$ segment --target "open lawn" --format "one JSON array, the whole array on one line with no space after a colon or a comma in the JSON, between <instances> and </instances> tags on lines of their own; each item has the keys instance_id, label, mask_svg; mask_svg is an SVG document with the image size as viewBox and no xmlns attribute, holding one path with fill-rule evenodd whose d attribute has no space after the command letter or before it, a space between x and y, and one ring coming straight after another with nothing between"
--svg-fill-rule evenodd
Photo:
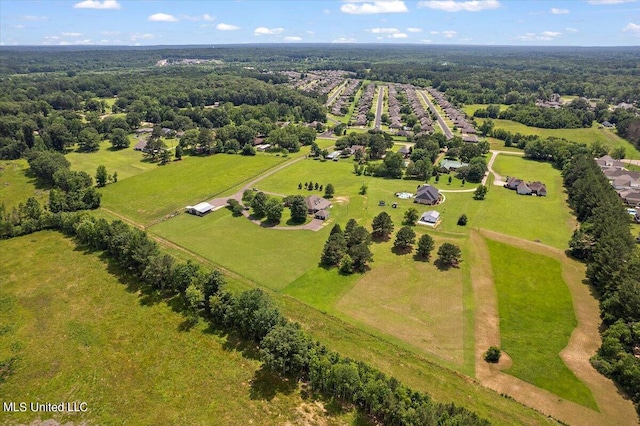
<instances>
[{"instance_id":1,"label":"open lawn","mask_svg":"<svg viewBox=\"0 0 640 426\"><path fill-rule=\"evenodd\" d=\"M48 205L48 192L46 188L41 188L37 187L37 178L29 176L28 172L29 168L27 161L23 159L17 160L0 160L0 206L4 204L6 212L10 212L13 208L24 202L30 197L34 197L39 201L41 205Z\"/></svg>"},{"instance_id":2,"label":"open lawn","mask_svg":"<svg viewBox=\"0 0 640 426\"><path fill-rule=\"evenodd\" d=\"M275 230L262 228L243 217L234 217L226 207L203 217L182 214L153 226L150 231L161 236L251 280L275 290L282 288L310 269L317 266L328 230L324 232L316 232L304 230Z\"/></svg>"},{"instance_id":3,"label":"open lawn","mask_svg":"<svg viewBox=\"0 0 640 426\"><path fill-rule=\"evenodd\" d=\"M158 168L158 164L144 160L143 153L133 150L133 146L138 142L134 140L129 148L118 150L112 150L110 141L103 141L100 145L100 150L96 152L71 152L65 155L71 164L71 170L82 171L87 173L91 176L95 176L97 167L102 164L107 168L107 172L110 174L117 172L119 181L144 172Z\"/></svg>"},{"instance_id":4,"label":"open lawn","mask_svg":"<svg viewBox=\"0 0 640 426\"><path fill-rule=\"evenodd\" d=\"M261 425L303 424L311 418L315 424L367 424L353 413L323 414L314 401L302 399L300 389L261 371L255 350L200 324L190 329L184 328L185 318L171 308L180 304L175 300L165 301L139 287L137 283L116 277L110 273L115 267L94 254L76 248L72 241L55 232L42 232L0 243L0 276L4 277L0 293L0 361L14 358L13 371L1 385L0 392L3 401L33 401L44 402L79 401L87 403L88 412L73 414L0 412L0 422L4 424L26 423L52 418L61 423L89 424L176 425L192 424Z\"/></svg>"},{"instance_id":5,"label":"open lawn","mask_svg":"<svg viewBox=\"0 0 640 426\"><path fill-rule=\"evenodd\" d=\"M107 186L101 190L103 195L102 207L115 211L141 223L146 224L180 210L186 206L210 199L243 183L284 161L282 157L265 155L247 156L219 154L207 157L185 157L181 162L173 162L164 166L158 166L153 170Z\"/></svg>"},{"instance_id":6,"label":"open lawn","mask_svg":"<svg viewBox=\"0 0 640 426\"><path fill-rule=\"evenodd\" d=\"M576 223L565 201L566 197L562 183L562 179L559 170L553 168L550 163L528 160L518 156L500 155L495 160L493 167L496 172L503 176L516 176L527 181L541 181L546 185L548 193L547 197L523 196L505 188L491 185L485 200L477 202L481 207L470 225L488 229L529 240L538 240L544 244L563 249L567 247Z\"/></svg>"},{"instance_id":7,"label":"open lawn","mask_svg":"<svg viewBox=\"0 0 640 426\"><path fill-rule=\"evenodd\" d=\"M564 398L596 410L597 406L589 389L566 367L559 354L567 345L571 334L577 324L570 292L562 278L562 266L558 260L490 240L487 240L498 298L501 342L502 349L510 356L513 364L506 372Z\"/></svg>"}]
</instances>

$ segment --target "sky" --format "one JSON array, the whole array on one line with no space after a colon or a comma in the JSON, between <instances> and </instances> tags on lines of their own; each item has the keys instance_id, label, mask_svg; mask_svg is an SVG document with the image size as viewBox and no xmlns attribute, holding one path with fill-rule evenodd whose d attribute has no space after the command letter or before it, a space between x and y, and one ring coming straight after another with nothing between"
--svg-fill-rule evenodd
<instances>
[{"instance_id":1,"label":"sky","mask_svg":"<svg viewBox=\"0 0 640 426\"><path fill-rule=\"evenodd\" d=\"M363 0L218 0L210 1L128 0L0 0L0 45L206 45L248 43L386 43L492 45L591 46L640 46L640 0L580 0L566 1L544 0L393 0L385 1Z\"/></svg>"}]
</instances>

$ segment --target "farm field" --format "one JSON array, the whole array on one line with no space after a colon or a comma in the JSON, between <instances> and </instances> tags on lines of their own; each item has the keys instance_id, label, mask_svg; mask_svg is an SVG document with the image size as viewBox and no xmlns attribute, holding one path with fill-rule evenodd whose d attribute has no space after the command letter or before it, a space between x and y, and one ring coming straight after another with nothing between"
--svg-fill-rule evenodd
<instances>
[{"instance_id":1,"label":"farm field","mask_svg":"<svg viewBox=\"0 0 640 426\"><path fill-rule=\"evenodd\" d=\"M204 201L233 188L285 160L281 157L259 155L252 157L245 157L237 155L216 155L209 157L186 157L181 161L158 167L153 170L105 187L101 191L103 195L102 206L144 224L157 220L188 205Z\"/></svg>"},{"instance_id":2,"label":"farm field","mask_svg":"<svg viewBox=\"0 0 640 426\"><path fill-rule=\"evenodd\" d=\"M17 160L4 160L0 161L0 207L3 203L8 214L15 207L24 202L30 197L34 197L42 204L48 204L48 193L47 189L36 187L36 177L30 177L28 173L29 167L27 161L23 159Z\"/></svg>"},{"instance_id":3,"label":"farm field","mask_svg":"<svg viewBox=\"0 0 640 426\"><path fill-rule=\"evenodd\" d=\"M209 424L213 421L230 425L300 423L310 414L329 424L368 424L352 412L324 414L314 401L302 399L300 390L263 372L251 348L236 349L237 341L208 330L202 322L186 332L183 327L184 317L174 311L176 300L164 301L148 294L135 283L111 274L115 267L94 254L78 249L72 241L55 232L41 232L0 243L0 257L6 260L0 265L0 275L6 278L0 290L0 322L3 332L0 336L0 360L17 357L13 373L2 385L2 394L16 401L85 401L89 411L81 414L53 415L58 422L109 424L119 423L126 419L128 424ZM5 412L0 415L0 422L31 423L42 414Z\"/></svg>"},{"instance_id":4,"label":"farm field","mask_svg":"<svg viewBox=\"0 0 640 426\"><path fill-rule=\"evenodd\" d=\"M559 396L593 409L598 410L590 390L567 367L558 354L567 346L571 333L577 324L570 292L562 278L562 264L557 260L491 240L487 240L498 299L502 348L510 357L513 363L505 372L554 393Z\"/></svg>"}]
</instances>

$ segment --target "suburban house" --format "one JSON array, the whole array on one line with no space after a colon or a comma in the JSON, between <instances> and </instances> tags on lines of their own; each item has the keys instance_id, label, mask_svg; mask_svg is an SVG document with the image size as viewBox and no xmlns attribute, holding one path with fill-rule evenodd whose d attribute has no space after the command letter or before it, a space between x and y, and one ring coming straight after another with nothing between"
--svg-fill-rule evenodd
<instances>
[{"instance_id":1,"label":"suburban house","mask_svg":"<svg viewBox=\"0 0 640 426\"><path fill-rule=\"evenodd\" d=\"M418 188L413 202L423 204L430 205L437 205L440 201L440 194L437 188L430 185L423 185Z\"/></svg>"},{"instance_id":2,"label":"suburban house","mask_svg":"<svg viewBox=\"0 0 640 426\"><path fill-rule=\"evenodd\" d=\"M199 216L203 216L208 213L214 210L214 206L206 202L202 202L194 206L186 206L185 208L188 213Z\"/></svg>"},{"instance_id":3,"label":"suburban house","mask_svg":"<svg viewBox=\"0 0 640 426\"><path fill-rule=\"evenodd\" d=\"M305 198L305 202L309 213L314 215L320 211L325 210L331 207L331 203L324 198L320 197L316 195L312 195Z\"/></svg>"},{"instance_id":4,"label":"suburban house","mask_svg":"<svg viewBox=\"0 0 640 426\"><path fill-rule=\"evenodd\" d=\"M322 220L326 220L328 219L330 215L329 211L325 210L320 210L314 214L314 218L317 219Z\"/></svg>"},{"instance_id":5,"label":"suburban house","mask_svg":"<svg viewBox=\"0 0 640 426\"><path fill-rule=\"evenodd\" d=\"M459 169L463 167L466 167L470 164L455 160L445 159L440 163L440 167L445 169L449 171L454 171Z\"/></svg>"},{"instance_id":6,"label":"suburban house","mask_svg":"<svg viewBox=\"0 0 640 426\"><path fill-rule=\"evenodd\" d=\"M134 150L144 152L146 152L147 140L141 140L134 146Z\"/></svg>"},{"instance_id":7,"label":"suburban house","mask_svg":"<svg viewBox=\"0 0 640 426\"><path fill-rule=\"evenodd\" d=\"M474 134L463 134L462 138L463 142L470 143L475 143L479 141L478 137Z\"/></svg>"},{"instance_id":8,"label":"suburban house","mask_svg":"<svg viewBox=\"0 0 640 426\"><path fill-rule=\"evenodd\" d=\"M611 156L606 155L595 160L609 182L617 192L623 202L630 207L635 207L640 206L640 172L626 170L624 163L618 160L614 160Z\"/></svg>"},{"instance_id":9,"label":"suburban house","mask_svg":"<svg viewBox=\"0 0 640 426\"><path fill-rule=\"evenodd\" d=\"M440 213L434 210L423 213L422 215L418 222L420 224L421 224L434 227L439 223L440 219Z\"/></svg>"},{"instance_id":10,"label":"suburban house","mask_svg":"<svg viewBox=\"0 0 640 426\"><path fill-rule=\"evenodd\" d=\"M546 196L547 194L546 186L541 182L538 181L526 183L524 180L514 177L509 177L504 187L508 189L514 190L520 195L527 195Z\"/></svg>"},{"instance_id":11,"label":"suburban house","mask_svg":"<svg viewBox=\"0 0 640 426\"><path fill-rule=\"evenodd\" d=\"M397 152L402 155L403 155L404 158L408 158L409 157L411 153L411 149L410 148L406 146L401 146L403 147L399 148Z\"/></svg>"}]
</instances>

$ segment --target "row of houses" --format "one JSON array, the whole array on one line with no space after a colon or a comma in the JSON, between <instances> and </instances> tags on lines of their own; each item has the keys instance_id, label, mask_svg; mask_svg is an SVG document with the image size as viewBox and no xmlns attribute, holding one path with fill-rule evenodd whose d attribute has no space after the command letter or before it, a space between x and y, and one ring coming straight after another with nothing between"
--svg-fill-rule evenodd
<instances>
[{"instance_id":1,"label":"row of houses","mask_svg":"<svg viewBox=\"0 0 640 426\"><path fill-rule=\"evenodd\" d=\"M423 104L419 99L415 87L412 85L403 85L410 105L413 112L419 120L421 127L421 131L417 135L424 134L432 134L434 131L433 122L430 116L424 108Z\"/></svg>"},{"instance_id":2,"label":"row of houses","mask_svg":"<svg viewBox=\"0 0 640 426\"><path fill-rule=\"evenodd\" d=\"M631 171L627 170L624 163L618 160L614 160L611 156L606 155L595 160L603 173L620 197L624 204L631 207L640 207L640 172Z\"/></svg>"},{"instance_id":3,"label":"row of houses","mask_svg":"<svg viewBox=\"0 0 640 426\"><path fill-rule=\"evenodd\" d=\"M402 127L400 109L400 104L397 98L397 90L395 84L390 84L388 92L388 114L390 122L390 128L395 129L401 129Z\"/></svg>"},{"instance_id":4,"label":"row of houses","mask_svg":"<svg viewBox=\"0 0 640 426\"><path fill-rule=\"evenodd\" d=\"M342 107L350 103L350 97L355 94L361 84L361 80L355 79L350 79L347 83L346 87L342 91L339 97L336 98L334 102L330 105L332 114L341 116L344 115L341 111Z\"/></svg>"},{"instance_id":5,"label":"row of houses","mask_svg":"<svg viewBox=\"0 0 640 426\"><path fill-rule=\"evenodd\" d=\"M375 92L376 87L374 83L370 83L367 87L362 95L359 100L358 105L357 115L354 124L358 126L363 126L367 124L367 120L366 116L368 112L370 112Z\"/></svg>"},{"instance_id":6,"label":"row of houses","mask_svg":"<svg viewBox=\"0 0 640 426\"><path fill-rule=\"evenodd\" d=\"M453 106L446 98L445 94L434 88L427 88L427 90L434 98L436 102L443 110L448 117L462 133L462 137L463 141L470 143L478 142L477 132L473 124L468 121L465 113Z\"/></svg>"},{"instance_id":7,"label":"row of houses","mask_svg":"<svg viewBox=\"0 0 640 426\"><path fill-rule=\"evenodd\" d=\"M515 190L519 195L524 195L547 196L547 191L546 186L541 182L537 181L533 182L526 182L523 180L516 177L509 177L505 183L504 187L511 190Z\"/></svg>"}]
</instances>

